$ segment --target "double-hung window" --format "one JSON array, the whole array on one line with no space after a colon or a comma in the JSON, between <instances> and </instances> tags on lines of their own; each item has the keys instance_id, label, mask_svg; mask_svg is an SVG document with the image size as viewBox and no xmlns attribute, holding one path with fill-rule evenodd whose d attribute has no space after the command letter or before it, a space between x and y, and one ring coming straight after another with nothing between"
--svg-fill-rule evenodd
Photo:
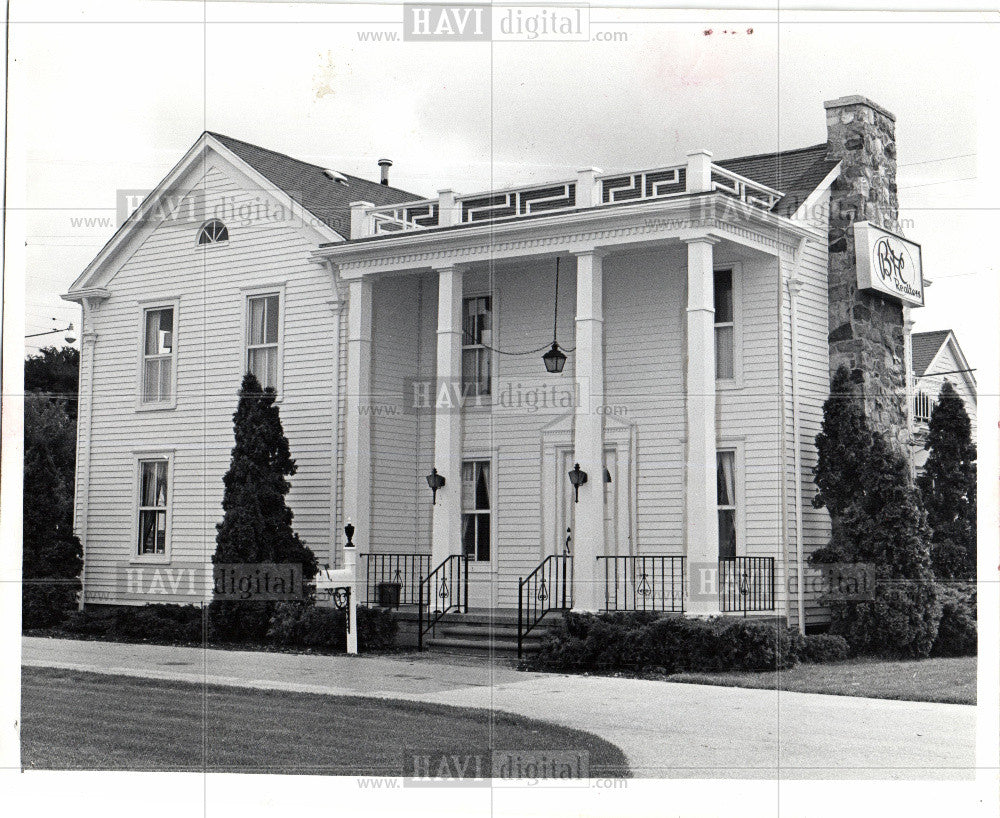
<instances>
[{"instance_id":1,"label":"double-hung window","mask_svg":"<svg viewBox=\"0 0 1000 818\"><path fill-rule=\"evenodd\" d=\"M279 370L280 296L276 293L253 296L248 298L246 370L255 375L262 387L278 390Z\"/></svg>"},{"instance_id":2,"label":"double-hung window","mask_svg":"<svg viewBox=\"0 0 1000 818\"><path fill-rule=\"evenodd\" d=\"M721 380L731 380L735 378L735 315L734 278L732 269L714 271L715 357L716 379Z\"/></svg>"},{"instance_id":3,"label":"double-hung window","mask_svg":"<svg viewBox=\"0 0 1000 818\"><path fill-rule=\"evenodd\" d=\"M491 297L485 296L464 299L463 306L462 367L462 385L464 395L472 397L491 395L491 352L489 348L492 344L492 320Z\"/></svg>"},{"instance_id":4,"label":"double-hung window","mask_svg":"<svg viewBox=\"0 0 1000 818\"><path fill-rule=\"evenodd\" d=\"M139 490L137 554L140 556L165 555L167 551L169 487L168 486L169 460L161 458L139 460Z\"/></svg>"},{"instance_id":5,"label":"double-hung window","mask_svg":"<svg viewBox=\"0 0 1000 818\"><path fill-rule=\"evenodd\" d=\"M719 549L719 559L735 558L737 547L737 509L736 486L736 452L732 450L719 450L717 454L717 490Z\"/></svg>"},{"instance_id":6,"label":"double-hung window","mask_svg":"<svg viewBox=\"0 0 1000 818\"><path fill-rule=\"evenodd\" d=\"M175 322L175 311L173 306L144 309L143 317L143 348L141 401L142 405L166 405L172 403L173 395L176 345L174 328Z\"/></svg>"},{"instance_id":7,"label":"double-hung window","mask_svg":"<svg viewBox=\"0 0 1000 818\"><path fill-rule=\"evenodd\" d=\"M488 562L491 558L491 499L490 462L485 460L463 461L462 468L462 494L461 499L463 552L469 561Z\"/></svg>"}]
</instances>

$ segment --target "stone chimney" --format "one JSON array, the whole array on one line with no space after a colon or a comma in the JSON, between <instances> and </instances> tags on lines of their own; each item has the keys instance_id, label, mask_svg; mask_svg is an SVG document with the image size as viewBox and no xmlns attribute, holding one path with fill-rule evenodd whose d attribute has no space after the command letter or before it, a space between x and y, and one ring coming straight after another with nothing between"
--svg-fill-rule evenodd
<instances>
[{"instance_id":1,"label":"stone chimney","mask_svg":"<svg viewBox=\"0 0 1000 818\"><path fill-rule=\"evenodd\" d=\"M841 365L846 365L863 393L866 413L872 425L904 448L907 440L903 311L900 304L873 291L858 291L853 222L866 221L899 234L896 171L895 115L863 96L852 95L825 102L828 137L828 158L841 161L840 175L832 185L829 226L829 347L831 374Z\"/></svg>"}]
</instances>

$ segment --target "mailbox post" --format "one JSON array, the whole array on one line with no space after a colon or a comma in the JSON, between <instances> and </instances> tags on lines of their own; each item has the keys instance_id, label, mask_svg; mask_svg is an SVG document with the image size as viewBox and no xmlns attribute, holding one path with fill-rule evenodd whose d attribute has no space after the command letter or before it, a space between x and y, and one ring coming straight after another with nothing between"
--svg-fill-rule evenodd
<instances>
[{"instance_id":1,"label":"mailbox post","mask_svg":"<svg viewBox=\"0 0 1000 818\"><path fill-rule=\"evenodd\" d=\"M357 616L358 585L357 578L357 550L353 541L354 527L349 521L344 529L347 539L344 548L344 568L335 570L321 568L316 577L316 592L318 600L326 596L338 610L343 610L345 614L347 653L355 656L358 652Z\"/></svg>"}]
</instances>

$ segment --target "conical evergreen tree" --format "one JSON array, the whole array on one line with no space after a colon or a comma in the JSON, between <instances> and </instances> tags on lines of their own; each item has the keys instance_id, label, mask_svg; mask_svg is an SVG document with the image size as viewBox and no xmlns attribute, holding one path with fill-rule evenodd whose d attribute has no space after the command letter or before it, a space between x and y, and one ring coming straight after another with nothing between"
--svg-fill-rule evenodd
<instances>
[{"instance_id":1,"label":"conical evergreen tree","mask_svg":"<svg viewBox=\"0 0 1000 818\"><path fill-rule=\"evenodd\" d=\"M848 508L857 500L860 488L858 476L867 470L873 437L863 407L858 385L853 381L847 367L840 366L832 378L830 394L824 404L821 430L815 440L818 456L813 478L819 490L812 500L814 508L826 507L832 520L832 534L830 544L814 554L814 561L823 563L852 561L850 544L842 541L841 520Z\"/></svg>"},{"instance_id":2,"label":"conical evergreen tree","mask_svg":"<svg viewBox=\"0 0 1000 818\"><path fill-rule=\"evenodd\" d=\"M943 579L974 579L976 575L976 536L977 452L971 438L971 422L962 400L952 385L946 381L943 385L930 419L926 447L930 453L918 482L932 535L932 560L936 575Z\"/></svg>"},{"instance_id":3,"label":"conical evergreen tree","mask_svg":"<svg viewBox=\"0 0 1000 818\"><path fill-rule=\"evenodd\" d=\"M900 656L927 656L934 642L940 615L930 567L929 536L918 495L911 480L908 462L881 434L872 430L863 412L861 398L845 367L839 368L831 382L831 396L825 403L822 430L815 440L820 457L814 474L819 493L813 504L827 507L833 521L830 545L817 550L810 559L814 564L865 563L875 567L873 596L868 601L831 601L831 632L845 636L855 652Z\"/></svg>"},{"instance_id":4,"label":"conical evergreen tree","mask_svg":"<svg viewBox=\"0 0 1000 818\"><path fill-rule=\"evenodd\" d=\"M292 526L293 514L284 500L291 486L286 478L295 475L296 469L281 423L273 389L263 389L254 375L248 372L242 382L237 410L234 416L235 445L232 451L230 467L224 478L223 519L217 526L216 548L212 564L249 563L291 563L301 565L304 579L312 579L318 570L315 556L301 541ZM263 640L274 603L262 601L214 600L209 609L213 636L220 639Z\"/></svg>"}]
</instances>

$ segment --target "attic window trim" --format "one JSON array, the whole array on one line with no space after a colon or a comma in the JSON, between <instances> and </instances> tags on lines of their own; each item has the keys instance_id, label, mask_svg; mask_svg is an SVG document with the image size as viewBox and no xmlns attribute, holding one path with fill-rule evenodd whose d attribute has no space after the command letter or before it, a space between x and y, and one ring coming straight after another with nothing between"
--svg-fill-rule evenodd
<instances>
[{"instance_id":1,"label":"attic window trim","mask_svg":"<svg viewBox=\"0 0 1000 818\"><path fill-rule=\"evenodd\" d=\"M229 233L227 225L219 219L210 219L201 226L197 234L196 243L198 247L206 247L214 245L224 245L229 243Z\"/></svg>"}]
</instances>

